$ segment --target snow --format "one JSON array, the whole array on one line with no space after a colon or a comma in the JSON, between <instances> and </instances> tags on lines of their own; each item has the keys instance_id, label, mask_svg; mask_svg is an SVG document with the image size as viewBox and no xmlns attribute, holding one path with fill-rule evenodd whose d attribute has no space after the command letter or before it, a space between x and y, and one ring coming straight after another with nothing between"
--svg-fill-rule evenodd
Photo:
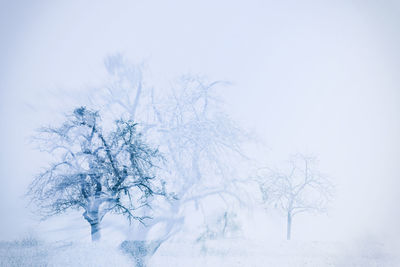
<instances>
[{"instance_id":1,"label":"snow","mask_svg":"<svg viewBox=\"0 0 400 267\"><path fill-rule=\"evenodd\" d=\"M317 267L328 266L397 266L394 255L384 251L380 244L363 244L363 248L340 242L286 241L282 241L264 242L238 239L236 240L212 241L207 243L206 248L202 248L200 253L196 253L195 247L188 244L168 244L160 249L156 255L150 261L150 266L256 266L313 266Z\"/></svg>"},{"instance_id":2,"label":"snow","mask_svg":"<svg viewBox=\"0 0 400 267\"><path fill-rule=\"evenodd\" d=\"M153 267L162 266L189 266L193 267L200 266L281 266L295 266L320 267L329 266L376 267L380 266L391 267L399 266L399 262L395 255L395 251L390 251L384 244L368 240L350 243L326 241L261 241L241 239L226 239L222 240L210 240L204 243L199 243L187 241L173 241L164 243L149 261L147 266ZM124 254L114 243L101 242L97 243L81 242L54 242L50 243L32 242L27 244L16 242L0 242L0 266L134 266L134 259Z\"/></svg>"},{"instance_id":3,"label":"snow","mask_svg":"<svg viewBox=\"0 0 400 267\"><path fill-rule=\"evenodd\" d=\"M130 259L115 247L104 243L89 243L83 242L79 243L63 242L43 243L35 245L26 246L22 245L17 242L2 242L0 245L0 266L100 266L132 266Z\"/></svg>"}]
</instances>

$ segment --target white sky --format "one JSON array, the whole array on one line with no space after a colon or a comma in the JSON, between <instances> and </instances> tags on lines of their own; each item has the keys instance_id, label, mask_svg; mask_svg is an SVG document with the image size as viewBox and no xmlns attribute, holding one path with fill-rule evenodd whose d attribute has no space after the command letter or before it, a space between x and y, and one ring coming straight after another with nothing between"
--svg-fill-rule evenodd
<instances>
[{"instance_id":1,"label":"white sky","mask_svg":"<svg viewBox=\"0 0 400 267\"><path fill-rule=\"evenodd\" d=\"M52 111L63 106L63 99L51 103L57 96L58 89L81 91L85 86L98 83L104 77L103 58L110 53L121 52L134 61L146 61L156 80L189 72L204 74L211 78L232 81L232 86L224 91L232 113L244 126L254 130L267 145L267 153L256 157L269 164L286 158L290 153L305 152L319 155L321 170L329 175L338 187L335 206L329 216L313 220L305 216L301 220L304 234L314 231L317 235L329 232L339 236L369 234L400 234L399 182L400 164L400 20L400 4L395 1L213 1L183 1L1 1L0 6L0 115L2 130L0 134L0 227L0 238L10 238L25 229L30 223L21 197L33 174L41 170L41 156L26 143L33 129L53 119Z\"/></svg>"}]
</instances>

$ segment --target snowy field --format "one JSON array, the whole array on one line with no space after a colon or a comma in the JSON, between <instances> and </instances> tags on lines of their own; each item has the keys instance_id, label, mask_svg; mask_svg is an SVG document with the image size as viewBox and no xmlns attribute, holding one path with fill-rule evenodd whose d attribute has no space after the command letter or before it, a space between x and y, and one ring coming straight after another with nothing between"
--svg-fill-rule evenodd
<instances>
[{"instance_id":1,"label":"snowy field","mask_svg":"<svg viewBox=\"0 0 400 267\"><path fill-rule=\"evenodd\" d=\"M313 266L317 267L328 266L351 266L364 267L373 266L392 267L399 266L394 251L388 251L383 244L375 243L361 243L349 245L344 243L328 242L310 242L288 241L265 243L240 239L219 241L208 241L207 243L171 242L163 244L151 259L147 261L147 266L265 266ZM42 243L35 240L26 239L21 241L0 243L0 266L135 266L135 259L123 253L117 246L104 243L93 244L89 243L76 243L64 242Z\"/></svg>"},{"instance_id":2,"label":"snowy field","mask_svg":"<svg viewBox=\"0 0 400 267\"><path fill-rule=\"evenodd\" d=\"M177 0L54 1L0 0L0 267L82 266L185 267L326 267L400 267L400 0L338 0L334 1L212 0L193 1Z\"/></svg>"}]
</instances>

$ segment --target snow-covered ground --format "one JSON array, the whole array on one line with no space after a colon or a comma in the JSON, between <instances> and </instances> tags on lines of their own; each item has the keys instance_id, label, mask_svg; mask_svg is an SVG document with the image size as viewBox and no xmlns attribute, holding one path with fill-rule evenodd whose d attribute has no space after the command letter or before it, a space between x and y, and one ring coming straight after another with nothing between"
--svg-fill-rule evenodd
<instances>
[{"instance_id":1,"label":"snow-covered ground","mask_svg":"<svg viewBox=\"0 0 400 267\"><path fill-rule=\"evenodd\" d=\"M233 239L229 240L212 240L205 243L179 242L168 242L162 245L152 258L148 262L148 266L188 266L192 267L199 266L270 266L274 267L285 266L314 266L318 267L329 266L355 266L360 267L379 266L390 267L400 266L398 260L395 256L396 251L391 251L381 243L374 243L358 242L351 244L337 242L273 241L269 242L253 241L241 239ZM124 253L114 244L102 242L96 244L81 242L82 243L60 242L44 243L33 240L24 240L17 242L0 242L0 266L134 266L134 259Z\"/></svg>"},{"instance_id":2,"label":"snow-covered ground","mask_svg":"<svg viewBox=\"0 0 400 267\"><path fill-rule=\"evenodd\" d=\"M54 242L52 243L26 244L22 244L19 242L2 242L0 245L0 266L74 266L132 266L131 260L114 246L102 243L97 244L87 243Z\"/></svg>"},{"instance_id":3,"label":"snow-covered ground","mask_svg":"<svg viewBox=\"0 0 400 267\"><path fill-rule=\"evenodd\" d=\"M150 261L150 266L261 266L313 266L317 267L324 266L400 266L396 264L394 253L386 251L383 244L375 243L354 244L350 245L338 242L301 242L297 241L267 242L260 242L236 239L238 240L212 241L208 241L207 246L202 246L199 253L198 247L188 244L170 243L164 245Z\"/></svg>"}]
</instances>

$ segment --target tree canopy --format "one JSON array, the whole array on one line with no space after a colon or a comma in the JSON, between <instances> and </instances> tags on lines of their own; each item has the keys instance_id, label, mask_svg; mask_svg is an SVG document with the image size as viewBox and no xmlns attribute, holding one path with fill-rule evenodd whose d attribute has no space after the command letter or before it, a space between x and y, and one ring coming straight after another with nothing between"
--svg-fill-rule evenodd
<instances>
[{"instance_id":1,"label":"tree canopy","mask_svg":"<svg viewBox=\"0 0 400 267\"><path fill-rule=\"evenodd\" d=\"M117 120L108 132L103 129L99 112L88 109L84 107L79 107L74 110L72 114L68 115L65 122L60 127L45 127L39 130L39 134L36 138L42 149L52 154L55 161L34 179L29 188L29 194L41 213L45 217L59 214L69 209L76 209L84 211L83 215L92 227L92 240L100 239L99 225L105 214L111 212L124 215L130 220L137 220L141 222L149 216L140 216L140 208L149 206L155 195L166 196L164 181L155 176L158 165L162 161L162 157L158 150L151 147L142 140L141 134L136 131L136 123L130 120Z\"/></svg>"}]
</instances>

